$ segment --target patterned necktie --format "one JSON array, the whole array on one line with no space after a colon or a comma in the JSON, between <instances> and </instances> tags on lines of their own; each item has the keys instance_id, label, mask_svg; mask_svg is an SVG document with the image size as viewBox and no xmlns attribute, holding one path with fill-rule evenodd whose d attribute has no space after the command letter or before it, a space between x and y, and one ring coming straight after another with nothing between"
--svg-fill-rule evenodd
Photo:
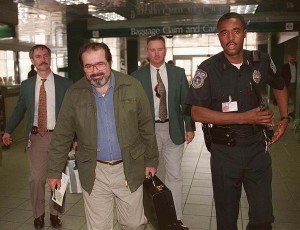
<instances>
[{"instance_id":1,"label":"patterned necktie","mask_svg":"<svg viewBox=\"0 0 300 230\"><path fill-rule=\"evenodd\" d=\"M40 86L39 98L38 115L38 130L40 135L43 136L44 136L47 131L47 97L45 88L44 84L47 79L41 79L42 81L41 88Z\"/></svg>"},{"instance_id":2,"label":"patterned necktie","mask_svg":"<svg viewBox=\"0 0 300 230\"><path fill-rule=\"evenodd\" d=\"M157 86L158 92L160 96L159 111L159 117L161 121L165 121L167 118L167 112L166 95L166 90L160 75L159 73L159 69L157 69Z\"/></svg>"}]
</instances>

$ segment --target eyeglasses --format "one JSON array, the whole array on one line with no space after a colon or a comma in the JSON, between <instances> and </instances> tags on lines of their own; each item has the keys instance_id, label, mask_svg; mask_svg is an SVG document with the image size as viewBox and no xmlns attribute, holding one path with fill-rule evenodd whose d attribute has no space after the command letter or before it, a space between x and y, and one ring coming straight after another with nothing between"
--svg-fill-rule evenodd
<instances>
[{"instance_id":1,"label":"eyeglasses","mask_svg":"<svg viewBox=\"0 0 300 230\"><path fill-rule=\"evenodd\" d=\"M106 69L108 62L104 63L105 62L98 62L100 63L92 64L86 64L84 67L84 68L87 72L91 72L94 71L94 67L95 68L100 71Z\"/></svg>"}]
</instances>

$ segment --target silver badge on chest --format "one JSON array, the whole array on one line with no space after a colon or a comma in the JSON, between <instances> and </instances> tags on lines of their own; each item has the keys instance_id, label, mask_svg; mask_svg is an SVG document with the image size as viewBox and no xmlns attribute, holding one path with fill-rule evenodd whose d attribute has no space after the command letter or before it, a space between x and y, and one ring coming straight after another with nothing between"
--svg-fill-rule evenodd
<instances>
[{"instance_id":1,"label":"silver badge on chest","mask_svg":"<svg viewBox=\"0 0 300 230\"><path fill-rule=\"evenodd\" d=\"M261 74L258 70L254 70L253 75L253 81L258 84L261 80Z\"/></svg>"}]
</instances>

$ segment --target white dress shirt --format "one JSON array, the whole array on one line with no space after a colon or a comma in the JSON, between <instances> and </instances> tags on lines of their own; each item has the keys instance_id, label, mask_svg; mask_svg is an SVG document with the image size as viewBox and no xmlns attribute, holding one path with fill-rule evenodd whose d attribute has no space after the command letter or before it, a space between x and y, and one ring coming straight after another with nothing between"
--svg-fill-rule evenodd
<instances>
[{"instance_id":1,"label":"white dress shirt","mask_svg":"<svg viewBox=\"0 0 300 230\"><path fill-rule=\"evenodd\" d=\"M52 130L54 129L56 123L55 108L55 89L54 76L52 72L51 73L47 78L48 79L44 82L47 98L47 129ZM41 78L38 74L35 86L35 104L34 117L34 121L33 125L38 127L38 113L39 99L39 95L40 89L42 82Z\"/></svg>"}]
</instances>

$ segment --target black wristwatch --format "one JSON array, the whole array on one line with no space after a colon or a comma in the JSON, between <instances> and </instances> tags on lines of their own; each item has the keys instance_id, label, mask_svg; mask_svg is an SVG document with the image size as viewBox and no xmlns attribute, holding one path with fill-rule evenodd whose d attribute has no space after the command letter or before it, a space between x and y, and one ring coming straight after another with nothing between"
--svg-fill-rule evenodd
<instances>
[{"instance_id":1,"label":"black wristwatch","mask_svg":"<svg viewBox=\"0 0 300 230\"><path fill-rule=\"evenodd\" d=\"M281 120L285 120L285 119L289 121L287 122L290 122L292 118L289 116L285 116L287 117L281 117Z\"/></svg>"}]
</instances>

